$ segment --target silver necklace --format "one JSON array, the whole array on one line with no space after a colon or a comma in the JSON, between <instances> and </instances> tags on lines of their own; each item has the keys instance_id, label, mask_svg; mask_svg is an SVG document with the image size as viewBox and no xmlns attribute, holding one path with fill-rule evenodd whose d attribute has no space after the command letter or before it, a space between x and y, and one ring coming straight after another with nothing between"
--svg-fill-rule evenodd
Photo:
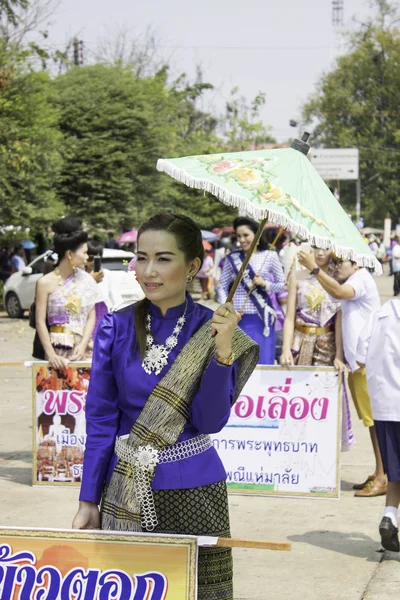
<instances>
[{"instance_id":1,"label":"silver necklace","mask_svg":"<svg viewBox=\"0 0 400 600\"><path fill-rule=\"evenodd\" d=\"M168 357L173 348L175 348L178 342L178 337L181 332L186 321L187 301L186 302L184 314L178 319L171 335L166 340L164 345L154 343L154 338L151 332L151 317L149 312L147 316L147 329L146 352L142 364L144 370L147 374L151 374L154 372L158 376L168 363Z\"/></svg>"}]
</instances>

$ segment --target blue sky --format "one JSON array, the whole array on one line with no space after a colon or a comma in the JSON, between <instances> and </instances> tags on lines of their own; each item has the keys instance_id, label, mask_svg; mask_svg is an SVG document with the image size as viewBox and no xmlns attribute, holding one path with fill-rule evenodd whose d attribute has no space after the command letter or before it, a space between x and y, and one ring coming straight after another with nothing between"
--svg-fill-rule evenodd
<instances>
[{"instance_id":1,"label":"blue sky","mask_svg":"<svg viewBox=\"0 0 400 600\"><path fill-rule=\"evenodd\" d=\"M159 53L171 63L174 75L183 72L194 77L197 65L201 65L205 79L216 87L205 99L205 108L211 107L217 112L222 112L231 89L237 85L241 93L251 100L259 91L266 92L267 102L261 113L264 122L272 126L272 133L280 142L298 132L289 126L289 119L299 119L302 105L313 90L321 74L331 68L341 49L340 37L331 22L332 10L331 0L209 0L194 1L172 0L84 0L61 0L53 17L50 32L52 42L62 49L76 33L85 43L86 55L90 62L102 38L116 38L120 29L127 29L135 38L151 26L159 43ZM346 27L352 27L352 17L365 18L370 12L368 0L344 0L344 18Z\"/></svg>"}]
</instances>

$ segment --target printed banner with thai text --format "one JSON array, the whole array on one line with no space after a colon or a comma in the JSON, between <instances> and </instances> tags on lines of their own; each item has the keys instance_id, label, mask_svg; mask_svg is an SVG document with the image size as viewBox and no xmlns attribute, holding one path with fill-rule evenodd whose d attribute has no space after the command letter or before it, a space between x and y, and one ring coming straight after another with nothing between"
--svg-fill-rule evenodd
<instances>
[{"instance_id":1,"label":"printed banner with thai text","mask_svg":"<svg viewBox=\"0 0 400 600\"><path fill-rule=\"evenodd\" d=\"M340 423L339 376L333 368L311 368L299 367L288 370L277 367L257 367L232 409L230 420L227 425L220 433L213 435L213 442L226 468L229 493L286 496L338 498L340 493Z\"/></svg>"},{"instance_id":2,"label":"printed banner with thai text","mask_svg":"<svg viewBox=\"0 0 400 600\"><path fill-rule=\"evenodd\" d=\"M311 368L301 367L285 370L280 367L257 367L232 410L230 419L223 431L213 436L213 442L221 457L227 472L229 493L339 498L340 432L339 378L333 368ZM43 485L80 485L86 436L85 427L85 400L90 377L90 363L75 364L58 373L42 363L35 363L33 367L34 393L34 458L33 483Z\"/></svg>"},{"instance_id":3,"label":"printed banner with thai text","mask_svg":"<svg viewBox=\"0 0 400 600\"><path fill-rule=\"evenodd\" d=\"M81 481L86 435L85 406L86 397L90 376L90 363L75 363L64 370L58 371L49 367L44 363L35 363L32 365L33 387L33 484L50 485L79 485Z\"/></svg>"},{"instance_id":4,"label":"printed banner with thai text","mask_svg":"<svg viewBox=\"0 0 400 600\"><path fill-rule=\"evenodd\" d=\"M197 566L197 539L192 537L100 532L102 533L71 531L0 528L0 597L9 600L43 598L99 600L111 599L148 600L195 600L197 596L196 590Z\"/></svg>"}]
</instances>

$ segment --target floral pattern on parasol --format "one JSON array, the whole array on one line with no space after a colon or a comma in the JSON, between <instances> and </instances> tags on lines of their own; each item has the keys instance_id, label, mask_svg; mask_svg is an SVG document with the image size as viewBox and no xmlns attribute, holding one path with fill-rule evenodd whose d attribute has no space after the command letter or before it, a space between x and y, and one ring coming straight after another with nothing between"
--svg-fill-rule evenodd
<instances>
[{"instance_id":1,"label":"floral pattern on parasol","mask_svg":"<svg viewBox=\"0 0 400 600\"><path fill-rule=\"evenodd\" d=\"M339 258L352 260L360 266L372 268L378 273L382 273L382 268L345 211L307 158L308 145L303 141L295 140L291 148L268 149L252 151L193 156L158 160L157 169L193 188L201 189L214 195L224 204L238 208L241 213L249 215L255 219L283 229L310 242L317 247L334 251Z\"/></svg>"},{"instance_id":2,"label":"floral pattern on parasol","mask_svg":"<svg viewBox=\"0 0 400 600\"><path fill-rule=\"evenodd\" d=\"M204 163L208 172L222 175L227 184L231 180L253 194L252 203L258 203L260 207L266 206L269 202L274 201L278 206L285 207L287 212L291 219L296 219L296 212L300 212L302 216L314 221L320 226L326 229L331 236L335 236L325 223L313 215L296 201L291 195L287 194L280 188L269 182L269 179L273 176L273 172L268 170L268 166L276 160L274 156L267 160L260 158L249 160L236 159L232 161L228 160L224 160L223 156L205 156L199 157L199 161Z\"/></svg>"}]
</instances>

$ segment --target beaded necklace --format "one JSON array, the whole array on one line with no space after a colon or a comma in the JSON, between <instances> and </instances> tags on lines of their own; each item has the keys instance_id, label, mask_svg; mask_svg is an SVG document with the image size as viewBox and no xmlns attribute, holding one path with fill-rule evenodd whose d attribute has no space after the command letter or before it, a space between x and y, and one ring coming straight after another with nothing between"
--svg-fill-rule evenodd
<instances>
[{"instance_id":1,"label":"beaded necklace","mask_svg":"<svg viewBox=\"0 0 400 600\"><path fill-rule=\"evenodd\" d=\"M188 303L186 302L184 313L181 317L179 317L171 335L166 340L164 345L154 343L154 338L151 332L151 317L149 312L147 316L147 338L146 353L142 363L142 367L147 374L152 374L154 371L157 376L161 372L168 363L168 358L171 351L178 344L178 337L186 321L186 315Z\"/></svg>"}]
</instances>

